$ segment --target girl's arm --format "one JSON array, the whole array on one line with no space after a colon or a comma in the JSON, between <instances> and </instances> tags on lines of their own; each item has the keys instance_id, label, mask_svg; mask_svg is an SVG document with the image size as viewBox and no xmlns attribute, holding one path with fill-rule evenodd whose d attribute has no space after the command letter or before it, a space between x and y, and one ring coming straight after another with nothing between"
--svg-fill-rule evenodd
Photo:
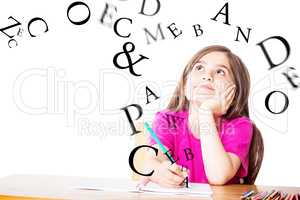
<instances>
[{"instance_id":1,"label":"girl's arm","mask_svg":"<svg viewBox=\"0 0 300 200\"><path fill-rule=\"evenodd\" d=\"M210 184L219 185L223 185L233 177L236 173L239 168L241 163L239 157L234 154L226 152L221 141L217 130L216 125L214 118L213 113L209 108L202 108L200 107L198 116L200 124L199 129L199 134L201 142L201 147L205 170L208 180Z\"/></svg>"},{"instance_id":2,"label":"girl's arm","mask_svg":"<svg viewBox=\"0 0 300 200\"><path fill-rule=\"evenodd\" d=\"M210 184L221 185L225 184L229 180L235 175L239 168L241 164L240 160L237 156L232 153L227 153L224 148L219 136L214 117L215 116L221 117L222 115L226 113L233 100L235 92L235 85L230 82L225 89L222 87L226 86L221 84L216 84L216 92L214 96L208 99L201 103L199 108L196 102L191 102L190 107L189 123L191 128L193 132L198 134L200 138L201 142L201 148L205 171Z\"/></svg>"}]
</instances>

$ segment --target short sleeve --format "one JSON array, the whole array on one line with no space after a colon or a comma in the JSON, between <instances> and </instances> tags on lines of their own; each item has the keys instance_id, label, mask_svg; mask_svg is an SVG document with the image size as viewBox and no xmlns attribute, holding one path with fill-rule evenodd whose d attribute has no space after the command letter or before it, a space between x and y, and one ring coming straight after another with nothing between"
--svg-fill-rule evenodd
<instances>
[{"instance_id":1,"label":"short sleeve","mask_svg":"<svg viewBox=\"0 0 300 200\"><path fill-rule=\"evenodd\" d=\"M243 177L247 176L248 170L249 157L248 159L250 145L251 143L253 131L253 126L250 119L246 117L240 117L238 118L233 120L229 122L225 128L221 138L224 148L226 152L230 152L236 155L240 158L241 164L240 168L235 176L242 178Z\"/></svg>"},{"instance_id":2,"label":"short sleeve","mask_svg":"<svg viewBox=\"0 0 300 200\"><path fill-rule=\"evenodd\" d=\"M165 112L161 111L163 112L157 112L154 119L152 128L154 132L157 136L161 143L168 149L174 150L174 135L170 129L170 119L169 121L168 116ZM150 136L148 137L149 145L157 144L157 142Z\"/></svg>"}]
</instances>

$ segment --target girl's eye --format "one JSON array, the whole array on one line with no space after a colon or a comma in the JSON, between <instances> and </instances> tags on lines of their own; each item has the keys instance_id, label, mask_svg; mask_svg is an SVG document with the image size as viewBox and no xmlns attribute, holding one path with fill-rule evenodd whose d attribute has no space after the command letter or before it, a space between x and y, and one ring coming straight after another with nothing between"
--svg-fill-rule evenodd
<instances>
[{"instance_id":1,"label":"girl's eye","mask_svg":"<svg viewBox=\"0 0 300 200\"><path fill-rule=\"evenodd\" d=\"M198 71L201 71L205 68L200 64L199 64L195 66Z\"/></svg>"},{"instance_id":2,"label":"girl's eye","mask_svg":"<svg viewBox=\"0 0 300 200\"><path fill-rule=\"evenodd\" d=\"M221 69L218 69L217 72L217 74L219 74L223 76L225 75L225 71Z\"/></svg>"}]
</instances>

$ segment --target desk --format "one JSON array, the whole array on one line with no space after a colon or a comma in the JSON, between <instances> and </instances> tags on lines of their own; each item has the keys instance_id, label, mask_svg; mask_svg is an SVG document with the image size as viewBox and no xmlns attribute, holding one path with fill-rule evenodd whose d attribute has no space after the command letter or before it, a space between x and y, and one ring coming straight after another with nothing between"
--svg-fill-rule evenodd
<instances>
[{"instance_id":1,"label":"desk","mask_svg":"<svg viewBox=\"0 0 300 200\"><path fill-rule=\"evenodd\" d=\"M146 199L152 200L165 199L165 200L170 199L170 195L164 195L141 193L127 193L123 192L117 193L99 191L89 190L78 190L73 188L73 186L87 179L95 180L95 178L72 177L64 176L36 175L13 175L0 179L0 200L4 199L9 200L13 199L28 200L53 199L86 199L90 200L97 199L135 200ZM269 190L276 189L293 193L300 192L300 187L278 187L266 186L244 185L228 185L224 186L212 186L213 194L213 199L220 200L226 200L239 199L242 193L248 190L252 189L260 191L263 190ZM206 198L180 196L172 196L172 199L208 199Z\"/></svg>"}]
</instances>

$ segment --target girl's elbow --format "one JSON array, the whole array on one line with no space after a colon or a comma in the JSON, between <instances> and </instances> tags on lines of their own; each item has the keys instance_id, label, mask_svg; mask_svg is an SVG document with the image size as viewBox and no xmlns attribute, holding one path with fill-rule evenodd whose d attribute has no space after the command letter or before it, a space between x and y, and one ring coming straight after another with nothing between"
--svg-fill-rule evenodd
<instances>
[{"instance_id":1,"label":"girl's elbow","mask_svg":"<svg viewBox=\"0 0 300 200\"><path fill-rule=\"evenodd\" d=\"M216 171L209 173L211 174L207 176L208 180L208 183L214 185L224 185L231 179L232 179L235 174L235 172L231 170L224 170L220 171Z\"/></svg>"},{"instance_id":2,"label":"girl's elbow","mask_svg":"<svg viewBox=\"0 0 300 200\"><path fill-rule=\"evenodd\" d=\"M225 185L227 181L225 178L210 178L209 180L208 178L208 183L211 185L215 185L220 186Z\"/></svg>"},{"instance_id":3,"label":"girl's elbow","mask_svg":"<svg viewBox=\"0 0 300 200\"><path fill-rule=\"evenodd\" d=\"M227 183L231 176L229 176L226 174L221 174L223 175L216 176L212 176L208 177L208 183L212 185L225 185Z\"/></svg>"}]
</instances>

